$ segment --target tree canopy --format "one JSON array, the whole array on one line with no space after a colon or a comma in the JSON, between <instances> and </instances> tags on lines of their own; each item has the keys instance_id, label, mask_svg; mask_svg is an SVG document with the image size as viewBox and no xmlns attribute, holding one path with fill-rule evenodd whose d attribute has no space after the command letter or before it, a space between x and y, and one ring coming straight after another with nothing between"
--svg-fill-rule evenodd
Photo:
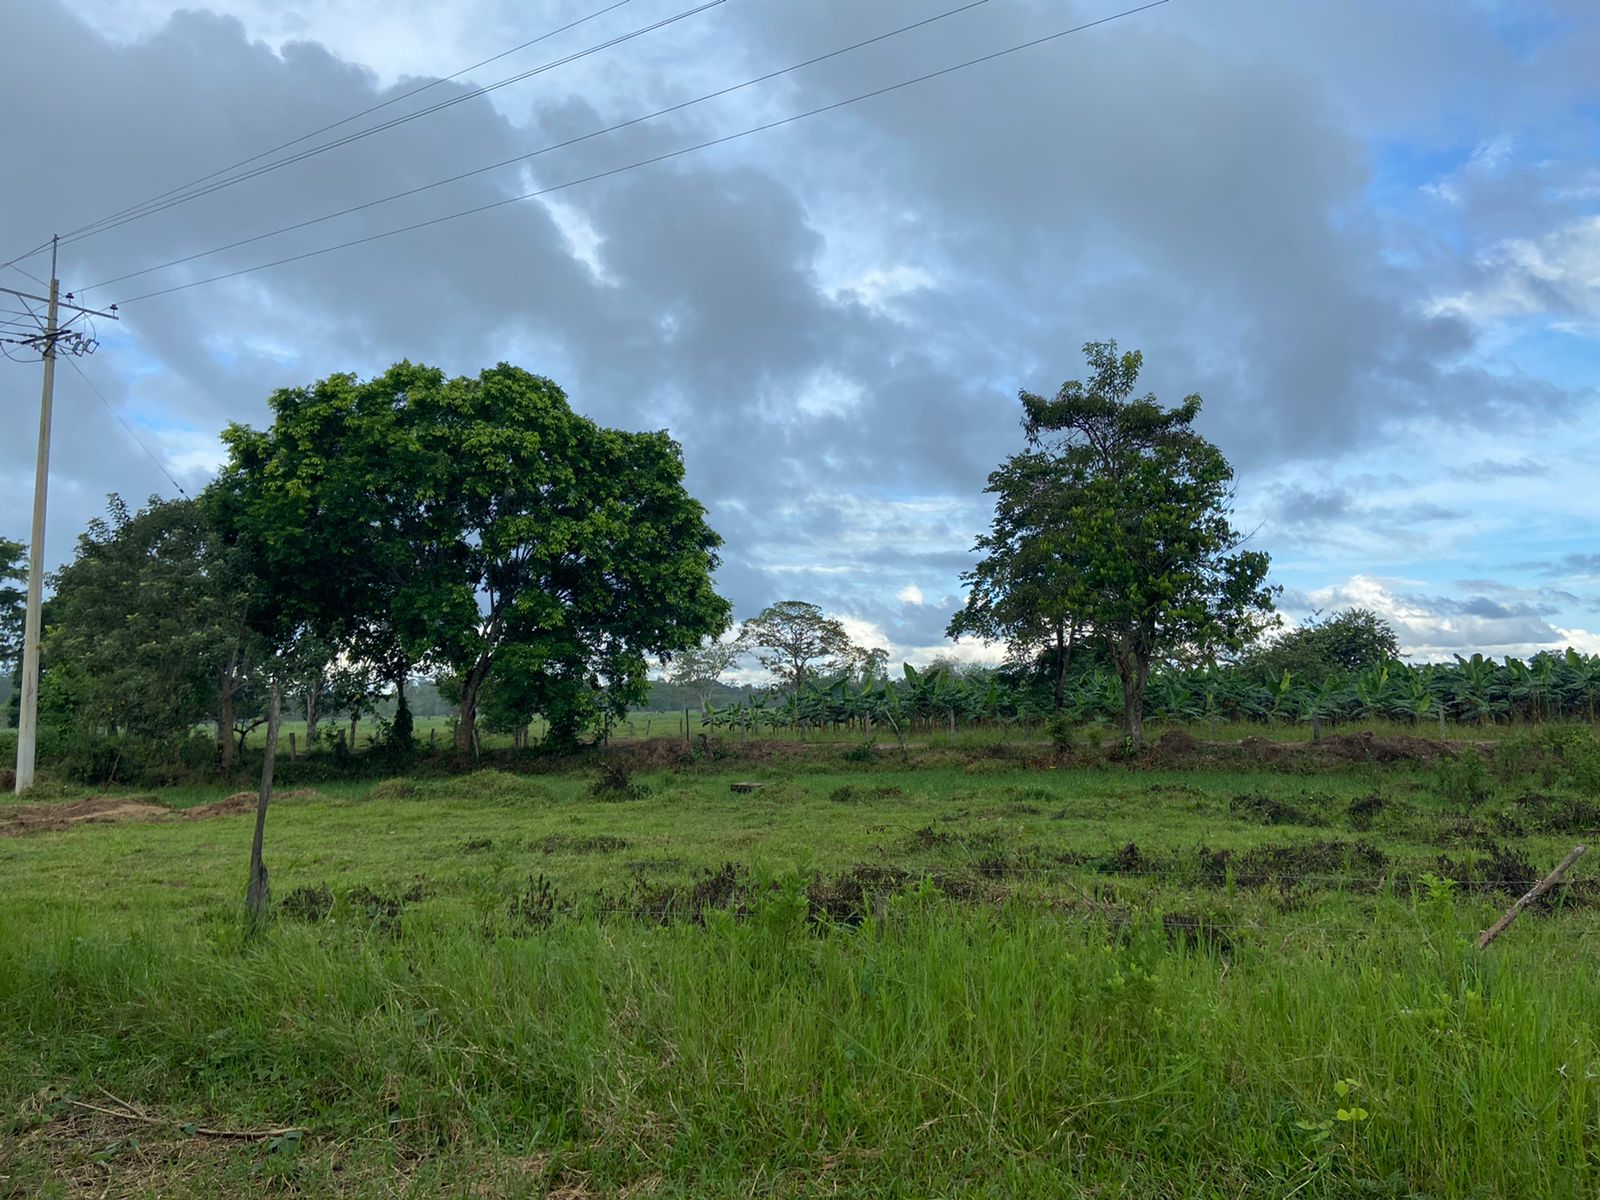
<instances>
[{"instance_id":1,"label":"tree canopy","mask_svg":"<svg viewBox=\"0 0 1600 1200\"><path fill-rule=\"evenodd\" d=\"M1323 617L1316 617L1251 650L1245 660L1246 665L1260 669L1276 678L1288 672L1296 682L1320 683L1331 676L1361 671L1397 660L1400 654L1398 639L1392 624L1370 610L1355 607Z\"/></svg>"},{"instance_id":2,"label":"tree canopy","mask_svg":"<svg viewBox=\"0 0 1600 1200\"><path fill-rule=\"evenodd\" d=\"M21 655L26 599L27 553L23 543L0 538L0 672L9 673Z\"/></svg>"},{"instance_id":3,"label":"tree canopy","mask_svg":"<svg viewBox=\"0 0 1600 1200\"><path fill-rule=\"evenodd\" d=\"M570 740L599 713L619 713L646 693L648 661L690 647L729 621L729 607L711 587L720 539L707 525L703 507L684 490L681 451L666 434L611 431L575 413L555 383L503 362L473 377L448 378L433 368L403 362L368 382L342 374L271 397L274 423L262 431L235 425L225 433L231 459L220 481L237 535L255 545L286 602L358 656L383 664L397 682L426 657L460 677L459 750L473 749L478 696L498 664L525 677L522 703L545 715L557 740Z\"/></svg>"},{"instance_id":4,"label":"tree canopy","mask_svg":"<svg viewBox=\"0 0 1600 1200\"><path fill-rule=\"evenodd\" d=\"M696 696L699 707L703 710L722 676L734 666L747 652L747 643L744 633L742 629L735 637L725 637L726 631L706 637L701 644L683 649L674 654L666 678L668 682L687 689Z\"/></svg>"},{"instance_id":5,"label":"tree canopy","mask_svg":"<svg viewBox=\"0 0 1600 1200\"><path fill-rule=\"evenodd\" d=\"M850 669L853 649L848 635L840 621L825 615L817 605L797 600L786 600L772 604L744 623L743 635L763 665L796 692L816 673L833 673Z\"/></svg>"},{"instance_id":6,"label":"tree canopy","mask_svg":"<svg viewBox=\"0 0 1600 1200\"><path fill-rule=\"evenodd\" d=\"M980 547L988 553L969 579L979 598L953 627L1016 639L1071 625L1102 642L1121 678L1126 728L1135 747L1141 744L1143 698L1152 664L1162 657L1197 663L1248 643L1271 617L1273 592L1265 583L1269 560L1265 552L1242 549L1244 539L1230 524L1232 470L1218 449L1193 429L1202 401L1195 394L1169 410L1152 395L1133 396L1143 358L1138 352L1118 354L1115 341L1086 344L1089 380L1067 382L1051 398L1021 392L1028 448L1003 464L989 479L997 498L995 525Z\"/></svg>"},{"instance_id":7,"label":"tree canopy","mask_svg":"<svg viewBox=\"0 0 1600 1200\"><path fill-rule=\"evenodd\" d=\"M246 624L248 586L204 505L200 501L152 499L136 513L113 494L106 519L96 518L79 538L73 559L57 573L48 612L41 704L72 714L76 722L102 732L125 732L153 738L177 737L204 720L216 720L224 769L231 760L235 705L259 646Z\"/></svg>"}]
</instances>

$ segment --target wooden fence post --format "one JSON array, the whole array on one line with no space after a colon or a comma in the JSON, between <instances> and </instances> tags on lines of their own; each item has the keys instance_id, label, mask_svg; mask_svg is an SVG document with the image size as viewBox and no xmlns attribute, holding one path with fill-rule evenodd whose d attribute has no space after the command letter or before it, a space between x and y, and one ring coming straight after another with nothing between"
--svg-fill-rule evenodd
<instances>
[{"instance_id":1,"label":"wooden fence post","mask_svg":"<svg viewBox=\"0 0 1600 1200\"><path fill-rule=\"evenodd\" d=\"M289 734L289 754L291 763L297 762L297 745L295 732L291 731Z\"/></svg>"},{"instance_id":2,"label":"wooden fence post","mask_svg":"<svg viewBox=\"0 0 1600 1200\"><path fill-rule=\"evenodd\" d=\"M1520 914L1522 910L1537 900L1559 882L1567 869L1586 852L1586 846L1581 844L1575 847L1549 874L1516 902L1495 924L1482 934L1478 942L1478 950L1483 950L1503 932Z\"/></svg>"}]
</instances>

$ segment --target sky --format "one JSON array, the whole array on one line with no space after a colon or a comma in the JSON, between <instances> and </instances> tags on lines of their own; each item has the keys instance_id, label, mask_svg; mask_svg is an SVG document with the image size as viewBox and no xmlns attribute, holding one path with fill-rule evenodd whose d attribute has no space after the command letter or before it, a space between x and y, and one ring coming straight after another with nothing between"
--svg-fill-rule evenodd
<instances>
[{"instance_id":1,"label":"sky","mask_svg":"<svg viewBox=\"0 0 1600 1200\"><path fill-rule=\"evenodd\" d=\"M60 232L62 286L96 308L119 302L120 322L97 321L98 353L59 368L46 560L57 565L112 491L134 499L201 488L221 457L217 434L230 421L265 424L269 393L342 370L368 376L405 357L464 374L507 360L556 379L579 411L615 427L669 429L684 447L689 486L726 542L717 582L741 618L778 599L806 599L845 619L854 636L917 662L952 649L942 636L990 513L985 477L1021 444L1019 390L1047 393L1083 373L1082 344L1108 338L1145 353L1143 384L1170 403L1201 394L1201 426L1237 469L1236 522L1269 554L1289 620L1361 604L1393 620L1411 658L1600 645L1600 98L1600 8L1586 1L1174 0L973 67L637 169L620 169L1113 15L1130 3L986 0L900 0L696 0L222 1L183 10L161 0L33 0L8 6L0 63L7 182L0 190L0 263ZM27 536L39 366L0 361L0 536ZM445 108L87 237L70 232L393 99L385 108L260 159L256 167L447 99ZM921 27L604 136L585 136L936 16ZM544 195L215 282L200 281L538 190ZM0 270L0 286L39 291L47 255ZM574 27L402 100L396 97L571 23ZM367 203L468 172L471 176L386 203ZM360 210L267 238L261 235L360 205Z\"/></svg>"}]
</instances>

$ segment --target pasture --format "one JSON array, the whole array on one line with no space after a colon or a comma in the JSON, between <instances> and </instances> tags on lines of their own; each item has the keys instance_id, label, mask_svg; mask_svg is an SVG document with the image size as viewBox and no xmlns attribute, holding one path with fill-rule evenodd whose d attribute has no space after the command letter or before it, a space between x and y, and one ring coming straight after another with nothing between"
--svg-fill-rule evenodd
<instances>
[{"instance_id":1,"label":"pasture","mask_svg":"<svg viewBox=\"0 0 1600 1200\"><path fill-rule=\"evenodd\" d=\"M270 928L247 943L240 915L253 806L217 785L123 798L130 819L51 823L85 798L67 788L27 810L0 804L0 1194L0 1196L1172 1196L1591 1196L1600 1184L1600 994L1595 987L1600 862L1580 859L1568 882L1481 953L1475 935L1600 822L1600 802L1586 783L1594 734L1574 727L1468 751L1350 736L1315 747L1167 744L1131 764L975 739L926 739L903 755L850 742L644 742L561 764L504 756L500 768L455 775L429 766L389 779L286 779L266 827L275 909Z\"/></svg>"}]
</instances>

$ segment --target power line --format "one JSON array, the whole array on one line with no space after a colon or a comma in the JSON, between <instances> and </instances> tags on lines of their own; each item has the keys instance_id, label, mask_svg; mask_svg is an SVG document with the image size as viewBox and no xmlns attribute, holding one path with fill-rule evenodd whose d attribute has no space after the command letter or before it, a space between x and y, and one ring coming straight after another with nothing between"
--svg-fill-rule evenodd
<instances>
[{"instance_id":1,"label":"power line","mask_svg":"<svg viewBox=\"0 0 1600 1200\"><path fill-rule=\"evenodd\" d=\"M86 239L271 172L444 110L632 40L725 4L728 0L705 0L696 6L526 71L298 152L189 190L179 189L179 194L134 210L62 239L63 246Z\"/></svg>"},{"instance_id":2,"label":"power line","mask_svg":"<svg viewBox=\"0 0 1600 1200\"><path fill-rule=\"evenodd\" d=\"M88 291L141 276L325 222L516 164L704 103L855 51L985 5L992 0L969 0L961 5L895 29L683 102L541 147L535 150L412 188L226 244L104 280L81 290Z\"/></svg>"},{"instance_id":3,"label":"power line","mask_svg":"<svg viewBox=\"0 0 1600 1200\"><path fill-rule=\"evenodd\" d=\"M38 276L16 264L22 260L14 260L3 265L14 270L36 283L48 289L49 284ZM46 247L50 244L46 242Z\"/></svg>"},{"instance_id":4,"label":"power line","mask_svg":"<svg viewBox=\"0 0 1600 1200\"><path fill-rule=\"evenodd\" d=\"M1150 0L1150 2L952 65L792 115L590 175L422 221L248 267L133 296L119 302L119 306L193 288L300 261L474 215L680 157L794 123L990 62L1164 5L1170 0Z\"/></svg>"},{"instance_id":5,"label":"power line","mask_svg":"<svg viewBox=\"0 0 1600 1200\"><path fill-rule=\"evenodd\" d=\"M578 27L633 2L633 0L617 0L601 9L447 75L432 80L338 120L177 186L137 204L126 207L105 217L69 231L65 238L73 238L98 228L110 221L163 200L177 193L205 183L286 149L413 97L423 92Z\"/></svg>"},{"instance_id":6,"label":"power line","mask_svg":"<svg viewBox=\"0 0 1600 1200\"><path fill-rule=\"evenodd\" d=\"M89 389L94 394L134 441L145 453L179 493L187 498L187 493L170 472L164 464L138 435L127 421L117 411L72 358L65 359Z\"/></svg>"}]
</instances>

